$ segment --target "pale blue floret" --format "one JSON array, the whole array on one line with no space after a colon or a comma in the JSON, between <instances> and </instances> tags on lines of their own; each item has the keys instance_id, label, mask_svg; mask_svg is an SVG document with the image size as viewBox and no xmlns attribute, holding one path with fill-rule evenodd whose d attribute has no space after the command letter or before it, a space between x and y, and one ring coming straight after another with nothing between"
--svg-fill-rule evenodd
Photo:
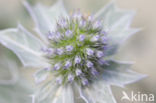
<instances>
[{"instance_id":1,"label":"pale blue floret","mask_svg":"<svg viewBox=\"0 0 156 103\"><path fill-rule=\"evenodd\" d=\"M101 51L96 51L96 56L99 58L103 57L104 55L105 54Z\"/></svg>"},{"instance_id":2,"label":"pale blue floret","mask_svg":"<svg viewBox=\"0 0 156 103\"><path fill-rule=\"evenodd\" d=\"M95 42L99 40L100 38L100 36L98 35L96 35L92 37L91 40L93 42Z\"/></svg>"},{"instance_id":3,"label":"pale blue floret","mask_svg":"<svg viewBox=\"0 0 156 103\"><path fill-rule=\"evenodd\" d=\"M65 63L65 69L67 69L72 66L72 62L69 60L68 59Z\"/></svg>"},{"instance_id":4,"label":"pale blue floret","mask_svg":"<svg viewBox=\"0 0 156 103\"><path fill-rule=\"evenodd\" d=\"M57 63L55 64L53 69L55 70L59 70L61 68L61 64L59 63Z\"/></svg>"},{"instance_id":5,"label":"pale blue floret","mask_svg":"<svg viewBox=\"0 0 156 103\"><path fill-rule=\"evenodd\" d=\"M51 55L55 53L55 50L52 48L42 47L41 50L42 51L46 54Z\"/></svg>"},{"instance_id":6,"label":"pale blue floret","mask_svg":"<svg viewBox=\"0 0 156 103\"><path fill-rule=\"evenodd\" d=\"M97 75L99 74L97 70L95 68L91 68L91 71L92 75L96 76Z\"/></svg>"},{"instance_id":7,"label":"pale blue floret","mask_svg":"<svg viewBox=\"0 0 156 103\"><path fill-rule=\"evenodd\" d=\"M71 30L67 30L65 33L66 38L67 37L71 37L73 32Z\"/></svg>"},{"instance_id":8,"label":"pale blue floret","mask_svg":"<svg viewBox=\"0 0 156 103\"><path fill-rule=\"evenodd\" d=\"M76 56L74 62L75 60L75 64L79 64L81 62L81 58L78 56Z\"/></svg>"},{"instance_id":9,"label":"pale blue floret","mask_svg":"<svg viewBox=\"0 0 156 103\"><path fill-rule=\"evenodd\" d=\"M60 55L62 55L64 53L64 49L62 48L58 48L57 50L57 54Z\"/></svg>"},{"instance_id":10,"label":"pale blue floret","mask_svg":"<svg viewBox=\"0 0 156 103\"><path fill-rule=\"evenodd\" d=\"M79 11L78 11L74 12L74 14L72 16L72 18L80 20L82 16L81 12Z\"/></svg>"},{"instance_id":11,"label":"pale blue floret","mask_svg":"<svg viewBox=\"0 0 156 103\"><path fill-rule=\"evenodd\" d=\"M82 20L79 21L79 26L82 28L86 26L86 21Z\"/></svg>"},{"instance_id":12,"label":"pale blue floret","mask_svg":"<svg viewBox=\"0 0 156 103\"><path fill-rule=\"evenodd\" d=\"M70 74L68 76L68 81L71 82L74 80L74 75Z\"/></svg>"},{"instance_id":13,"label":"pale blue floret","mask_svg":"<svg viewBox=\"0 0 156 103\"><path fill-rule=\"evenodd\" d=\"M84 41L85 39L85 35L81 34L79 37L79 41Z\"/></svg>"},{"instance_id":14,"label":"pale blue floret","mask_svg":"<svg viewBox=\"0 0 156 103\"><path fill-rule=\"evenodd\" d=\"M90 61L87 61L86 64L87 67L89 68L93 67L94 64Z\"/></svg>"},{"instance_id":15,"label":"pale blue floret","mask_svg":"<svg viewBox=\"0 0 156 103\"><path fill-rule=\"evenodd\" d=\"M94 52L92 49L88 48L86 48L86 51L87 55L91 56L95 53Z\"/></svg>"},{"instance_id":16,"label":"pale blue floret","mask_svg":"<svg viewBox=\"0 0 156 103\"><path fill-rule=\"evenodd\" d=\"M55 50L52 48L48 48L47 50L47 54L51 55L55 53Z\"/></svg>"},{"instance_id":17,"label":"pale blue floret","mask_svg":"<svg viewBox=\"0 0 156 103\"><path fill-rule=\"evenodd\" d=\"M68 45L67 47L66 45L66 51L69 52L73 50L73 46L72 45Z\"/></svg>"},{"instance_id":18,"label":"pale blue floret","mask_svg":"<svg viewBox=\"0 0 156 103\"><path fill-rule=\"evenodd\" d=\"M81 69L77 68L75 72L76 74L76 76L78 76L82 74L82 73Z\"/></svg>"},{"instance_id":19,"label":"pale blue floret","mask_svg":"<svg viewBox=\"0 0 156 103\"><path fill-rule=\"evenodd\" d=\"M62 19L58 21L58 24L63 28L67 27L67 23L66 20Z\"/></svg>"},{"instance_id":20,"label":"pale blue floret","mask_svg":"<svg viewBox=\"0 0 156 103\"><path fill-rule=\"evenodd\" d=\"M96 29L101 28L102 24L101 21L97 20L99 21L97 21L93 24L93 28Z\"/></svg>"},{"instance_id":21,"label":"pale blue floret","mask_svg":"<svg viewBox=\"0 0 156 103\"><path fill-rule=\"evenodd\" d=\"M105 64L107 62L102 58L98 60L98 63L101 65Z\"/></svg>"},{"instance_id":22,"label":"pale blue floret","mask_svg":"<svg viewBox=\"0 0 156 103\"><path fill-rule=\"evenodd\" d=\"M55 33L53 32L49 32L48 36L46 37L50 40L54 40L55 38Z\"/></svg>"},{"instance_id":23,"label":"pale blue floret","mask_svg":"<svg viewBox=\"0 0 156 103\"><path fill-rule=\"evenodd\" d=\"M85 87L86 84L87 86L89 82L87 82L89 81L85 78L82 79L82 83Z\"/></svg>"},{"instance_id":24,"label":"pale blue floret","mask_svg":"<svg viewBox=\"0 0 156 103\"><path fill-rule=\"evenodd\" d=\"M56 32L55 37L56 42L57 41L61 39L61 33L60 32Z\"/></svg>"}]
</instances>

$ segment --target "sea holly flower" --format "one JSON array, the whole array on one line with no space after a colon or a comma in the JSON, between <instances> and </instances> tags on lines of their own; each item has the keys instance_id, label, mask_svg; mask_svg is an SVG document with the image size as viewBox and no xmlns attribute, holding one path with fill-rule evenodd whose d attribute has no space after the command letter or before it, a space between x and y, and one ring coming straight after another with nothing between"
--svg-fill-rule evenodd
<instances>
[{"instance_id":1,"label":"sea holly flower","mask_svg":"<svg viewBox=\"0 0 156 103\"><path fill-rule=\"evenodd\" d=\"M26 2L24 4L35 22L36 26L34 30L38 33L39 38L35 37L33 34L28 31L20 24L17 28L11 29L7 29L0 32L0 43L14 52L20 59L24 66L29 66L40 69L34 74L35 82L41 87L32 95L33 99L33 103L35 101L39 103L75 103L75 98L79 98L86 103L115 103L115 100L111 91L110 85L114 85L122 87L127 84L132 83L139 80L145 76L128 69L132 63L128 62L120 62L111 58L113 57L118 50L119 46L124 43L126 39L139 30L130 27L131 22L135 12L129 11L123 11L117 8L113 2L110 3L106 6L93 15L86 16L78 10L74 12L70 15L66 12L61 0L56 3L56 4L49 8L42 5L37 5L33 7ZM40 49L45 47L47 49Z\"/></svg>"}]
</instances>

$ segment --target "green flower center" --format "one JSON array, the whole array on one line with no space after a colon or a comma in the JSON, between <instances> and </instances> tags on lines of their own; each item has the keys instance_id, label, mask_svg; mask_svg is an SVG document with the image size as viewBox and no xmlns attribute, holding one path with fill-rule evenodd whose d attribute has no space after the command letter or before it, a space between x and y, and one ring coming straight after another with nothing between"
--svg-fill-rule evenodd
<instances>
[{"instance_id":1,"label":"green flower center","mask_svg":"<svg viewBox=\"0 0 156 103\"><path fill-rule=\"evenodd\" d=\"M48 38L50 43L49 43L47 51L47 57L51 65L52 71L57 76L56 80L59 84L63 84L70 83L74 81L75 81L83 85L87 85L88 83L92 82L92 80L98 76L100 72L99 65L105 63L104 59L106 47L107 47L107 38L106 34L103 30L101 21L94 20L91 16L85 17L79 12L75 12L71 17L67 18L63 18L58 21L56 30L53 32L49 32Z\"/></svg>"}]
</instances>

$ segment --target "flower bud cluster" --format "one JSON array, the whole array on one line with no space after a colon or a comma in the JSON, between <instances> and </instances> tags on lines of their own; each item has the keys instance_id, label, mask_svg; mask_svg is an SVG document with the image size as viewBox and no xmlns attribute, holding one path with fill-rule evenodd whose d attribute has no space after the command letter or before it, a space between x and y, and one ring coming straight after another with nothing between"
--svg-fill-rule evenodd
<instances>
[{"instance_id":1,"label":"flower bud cluster","mask_svg":"<svg viewBox=\"0 0 156 103\"><path fill-rule=\"evenodd\" d=\"M98 20L94 20L92 16L84 16L80 11L76 11L68 18L61 18L57 23L57 27L55 31L51 32L49 32L48 37L47 37L50 43L47 48L43 50L46 54L47 58L48 58L51 65L51 72L55 73L57 77L55 81L59 83L57 84L72 83L74 80L82 85L87 85L95 78L99 75L101 70L100 71L99 65L103 65L105 62L104 58L105 56L105 52L107 45L107 41L108 41L106 33L103 29L102 26L102 22Z\"/></svg>"}]
</instances>

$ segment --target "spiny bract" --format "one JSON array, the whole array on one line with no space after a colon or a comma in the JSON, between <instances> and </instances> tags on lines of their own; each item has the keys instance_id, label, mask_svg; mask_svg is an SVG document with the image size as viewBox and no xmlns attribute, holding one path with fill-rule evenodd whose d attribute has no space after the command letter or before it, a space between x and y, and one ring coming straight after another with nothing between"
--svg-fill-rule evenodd
<instances>
[{"instance_id":1,"label":"spiny bract","mask_svg":"<svg viewBox=\"0 0 156 103\"><path fill-rule=\"evenodd\" d=\"M92 82L92 80L96 78L99 74L101 70L99 68L100 65L106 64L106 61L104 60L105 52L106 48L107 50L107 42L108 40L106 31L102 29L102 21L98 20L94 20L92 16L84 16L80 11L76 11L68 18L62 18L58 20L56 30L51 32L49 32L48 37L50 44L49 42L48 48L44 48L43 50L46 54L46 55L51 65L52 66L48 69L55 73L57 77L56 82L60 84L72 83L70 82L74 81L78 82L81 85L87 85Z\"/></svg>"}]
</instances>

